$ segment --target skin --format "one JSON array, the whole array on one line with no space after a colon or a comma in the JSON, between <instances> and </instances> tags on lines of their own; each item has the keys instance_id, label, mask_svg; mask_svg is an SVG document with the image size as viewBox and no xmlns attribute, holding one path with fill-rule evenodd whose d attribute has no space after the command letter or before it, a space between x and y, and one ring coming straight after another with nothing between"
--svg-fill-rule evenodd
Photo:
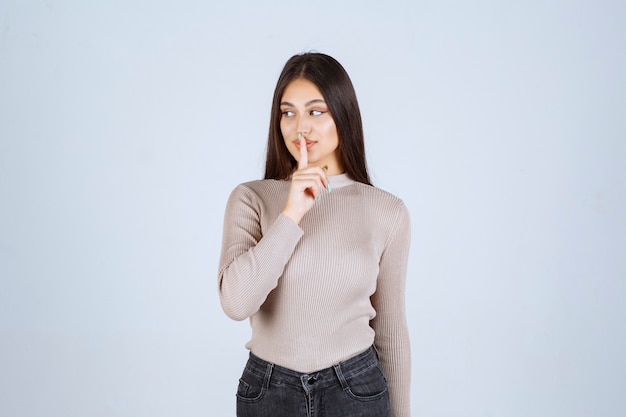
<instances>
[{"instance_id":1,"label":"skin","mask_svg":"<svg viewBox=\"0 0 626 417\"><path fill-rule=\"evenodd\" d=\"M292 156L298 161L297 170L293 173L289 195L282 213L297 223L312 207L323 189L328 187L328 175L335 175L344 171L338 156L339 139L335 123L331 115L320 91L312 82L304 79L296 79L289 84L285 90L281 99L281 117L280 128L287 147Z\"/></svg>"}]
</instances>

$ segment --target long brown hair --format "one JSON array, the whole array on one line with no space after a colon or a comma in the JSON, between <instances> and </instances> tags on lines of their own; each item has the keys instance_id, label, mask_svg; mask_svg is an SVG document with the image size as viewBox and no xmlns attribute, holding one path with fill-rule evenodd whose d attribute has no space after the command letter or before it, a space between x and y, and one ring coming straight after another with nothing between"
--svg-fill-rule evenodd
<instances>
[{"instance_id":1,"label":"long brown hair","mask_svg":"<svg viewBox=\"0 0 626 417\"><path fill-rule=\"evenodd\" d=\"M280 127L281 113L280 104L284 91L290 82L296 79L301 78L308 80L317 86L327 104L336 126L339 139L338 155L346 173L356 181L371 185L366 162L364 140L361 115L353 85L347 73L341 64L333 58L327 55L319 53L306 53L293 56L286 63L280 75L275 89L272 103L264 179L288 179L297 166L297 162L289 152L285 144Z\"/></svg>"}]
</instances>

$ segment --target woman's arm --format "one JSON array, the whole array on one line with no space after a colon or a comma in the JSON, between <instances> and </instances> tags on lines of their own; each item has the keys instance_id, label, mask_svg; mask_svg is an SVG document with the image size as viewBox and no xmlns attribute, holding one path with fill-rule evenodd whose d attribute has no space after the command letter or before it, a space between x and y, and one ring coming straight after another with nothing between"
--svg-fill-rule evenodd
<instances>
[{"instance_id":1,"label":"woman's arm","mask_svg":"<svg viewBox=\"0 0 626 417\"><path fill-rule=\"evenodd\" d=\"M218 277L219 292L222 308L228 316L236 320L243 320L256 313L272 290L276 287L286 265L303 233L302 229L290 219L282 214L278 216L270 228L263 232L261 226L261 203L258 195L244 185L240 185L232 192L227 204L224 222L222 249Z\"/></svg>"},{"instance_id":2,"label":"woman's arm","mask_svg":"<svg viewBox=\"0 0 626 417\"><path fill-rule=\"evenodd\" d=\"M376 293L370 298L376 311L376 317L371 321L371 325L375 332L375 345L379 353L381 364L388 380L392 412L392 417L410 417L410 386L411 364L410 346L405 307L405 290L406 274L410 242L410 223L408 211L404 205L400 204L398 208L397 217L381 258Z\"/></svg>"}]
</instances>

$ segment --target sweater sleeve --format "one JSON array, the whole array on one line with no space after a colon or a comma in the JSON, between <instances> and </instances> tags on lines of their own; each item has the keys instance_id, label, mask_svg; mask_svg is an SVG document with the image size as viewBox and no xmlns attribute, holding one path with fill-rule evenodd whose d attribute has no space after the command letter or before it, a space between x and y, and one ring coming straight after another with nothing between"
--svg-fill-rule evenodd
<instances>
[{"instance_id":1,"label":"sweater sleeve","mask_svg":"<svg viewBox=\"0 0 626 417\"><path fill-rule=\"evenodd\" d=\"M410 382L411 366L410 346L405 307L405 284L410 242L410 222L408 212L404 204L400 203L398 212L380 261L376 293L370 298L377 314L370 324L375 331L375 345L378 351L382 367L388 381L392 413L392 417L410 417Z\"/></svg>"},{"instance_id":2,"label":"sweater sleeve","mask_svg":"<svg viewBox=\"0 0 626 417\"><path fill-rule=\"evenodd\" d=\"M224 222L222 246L218 276L218 287L222 308L228 316L235 320L244 320L257 312L271 291L276 287L286 265L303 233L302 229L289 218L280 213L268 230L262 230L261 216L263 211L263 205L257 194L244 185L239 185L231 194L227 203Z\"/></svg>"}]
</instances>

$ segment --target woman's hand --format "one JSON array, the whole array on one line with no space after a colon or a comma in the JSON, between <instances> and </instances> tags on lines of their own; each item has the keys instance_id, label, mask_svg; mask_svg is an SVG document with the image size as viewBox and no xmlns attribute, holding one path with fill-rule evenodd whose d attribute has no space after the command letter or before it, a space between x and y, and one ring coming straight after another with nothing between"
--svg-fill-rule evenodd
<instances>
[{"instance_id":1,"label":"woman's hand","mask_svg":"<svg viewBox=\"0 0 626 417\"><path fill-rule=\"evenodd\" d=\"M298 169L292 174L291 186L286 204L282 213L293 220L297 225L301 219L312 207L324 188L328 187L328 178L325 170L320 167L308 167L308 157L306 141L303 135L299 132L298 136L300 143L300 158L298 162Z\"/></svg>"}]
</instances>

